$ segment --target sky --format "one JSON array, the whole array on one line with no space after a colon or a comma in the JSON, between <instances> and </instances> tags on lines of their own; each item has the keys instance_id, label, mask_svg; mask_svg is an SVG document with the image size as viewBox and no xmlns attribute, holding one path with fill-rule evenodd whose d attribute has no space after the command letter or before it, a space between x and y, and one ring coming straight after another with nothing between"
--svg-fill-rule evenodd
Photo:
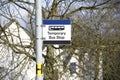
<instances>
[{"instance_id":1,"label":"sky","mask_svg":"<svg viewBox=\"0 0 120 80\"><path fill-rule=\"evenodd\" d=\"M17 19L17 20L21 25L21 26L25 27L27 22L28 24L29 22L28 23L29 19L28 21L29 17L29 16L28 12L23 9L19 8L19 7L12 3L9 3L7 4L2 7L1 6L0 14L1 14L8 17L12 19L13 17L13 19ZM0 21L1 25L3 25L4 26L6 22L7 24L8 20L4 17L0 16ZM31 9L33 8L28 5L25 5L26 8L27 6L29 10L33 10ZM31 1L32 3L32 0ZM33 1L34 1L35 0L33 0ZM22 5L22 4L21 3L21 5ZM12 16L12 17L11 18L11 16Z\"/></svg>"},{"instance_id":2,"label":"sky","mask_svg":"<svg viewBox=\"0 0 120 80\"><path fill-rule=\"evenodd\" d=\"M12 18L9 16L13 15L12 16L13 19L17 19L17 21L22 25L20 26L26 27L27 26L31 26L29 25L28 25L30 20L29 21L30 18L29 13L25 10L20 8L14 4L13 3L9 3L7 4L2 7L0 7L0 14L1 14L10 18ZM3 27L8 21L5 17L1 16L0 17L0 23ZM28 4L24 5L26 9L27 8L29 10L33 11L33 6L27 5ZM47 0L42 0L42 6L45 7L46 6L45 1ZM29 2L34 3L35 0L23 0ZM50 1L49 5L51 5L50 2L51 4L51 0L48 1ZM21 3L17 2L18 3L20 4ZM23 5L22 3L21 5Z\"/></svg>"}]
</instances>

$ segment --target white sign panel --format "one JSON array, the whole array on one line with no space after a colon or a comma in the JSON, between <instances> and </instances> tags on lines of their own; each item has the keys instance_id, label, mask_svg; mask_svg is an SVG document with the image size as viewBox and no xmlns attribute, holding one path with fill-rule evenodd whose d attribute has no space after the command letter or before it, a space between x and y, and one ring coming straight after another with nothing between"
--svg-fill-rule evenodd
<instances>
[{"instance_id":1,"label":"white sign panel","mask_svg":"<svg viewBox=\"0 0 120 80\"><path fill-rule=\"evenodd\" d=\"M70 20L43 20L43 25L45 25L45 27L43 27L43 36L44 40L43 43L46 44L70 44L71 38L71 27Z\"/></svg>"}]
</instances>

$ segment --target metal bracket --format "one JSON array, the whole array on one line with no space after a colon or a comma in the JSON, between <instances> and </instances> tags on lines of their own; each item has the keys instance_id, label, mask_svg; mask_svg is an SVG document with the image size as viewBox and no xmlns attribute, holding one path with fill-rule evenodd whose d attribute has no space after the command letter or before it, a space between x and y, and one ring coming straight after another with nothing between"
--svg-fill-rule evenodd
<instances>
[{"instance_id":1,"label":"metal bracket","mask_svg":"<svg viewBox=\"0 0 120 80\"><path fill-rule=\"evenodd\" d=\"M40 39L45 40L45 37L43 37L43 27L47 27L45 25L41 25L42 29L42 38Z\"/></svg>"},{"instance_id":2,"label":"metal bracket","mask_svg":"<svg viewBox=\"0 0 120 80\"><path fill-rule=\"evenodd\" d=\"M45 25L41 25L41 27L45 27Z\"/></svg>"},{"instance_id":3,"label":"metal bracket","mask_svg":"<svg viewBox=\"0 0 120 80\"><path fill-rule=\"evenodd\" d=\"M43 38L42 36L42 40L45 40L44 36Z\"/></svg>"}]
</instances>

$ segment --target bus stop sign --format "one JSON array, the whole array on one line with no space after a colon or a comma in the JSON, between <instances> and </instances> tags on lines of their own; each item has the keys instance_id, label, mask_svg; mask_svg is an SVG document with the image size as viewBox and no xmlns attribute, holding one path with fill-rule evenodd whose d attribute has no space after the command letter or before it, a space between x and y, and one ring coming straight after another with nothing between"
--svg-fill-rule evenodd
<instances>
[{"instance_id":1,"label":"bus stop sign","mask_svg":"<svg viewBox=\"0 0 120 80\"><path fill-rule=\"evenodd\" d=\"M70 44L71 40L71 25L70 20L43 20L43 26L44 24L43 31L43 35L44 41L43 39L43 44Z\"/></svg>"}]
</instances>

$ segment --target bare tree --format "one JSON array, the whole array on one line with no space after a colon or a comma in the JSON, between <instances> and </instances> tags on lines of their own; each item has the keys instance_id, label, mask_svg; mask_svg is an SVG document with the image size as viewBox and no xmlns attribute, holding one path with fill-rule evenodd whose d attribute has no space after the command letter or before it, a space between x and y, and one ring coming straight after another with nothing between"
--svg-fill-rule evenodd
<instances>
[{"instance_id":1,"label":"bare tree","mask_svg":"<svg viewBox=\"0 0 120 80\"><path fill-rule=\"evenodd\" d=\"M43 19L70 19L72 23L72 38L71 45L67 46L68 45L62 45L57 48L51 45L47 45L47 51L46 49L47 55L42 55L45 59L44 67L43 72L44 70L44 79L47 80L58 80L58 78L61 78L67 74L65 73L69 72L69 68L70 69L68 65L69 61L73 55L78 61L80 63L76 65L79 69L75 74L79 77L84 80L87 80L88 78L97 80L104 79L119 79L119 72L116 70L120 67L116 67L119 66L119 60L118 62L120 49L119 42L120 37L119 32L119 5L120 1L118 0L64 0L51 0L44 0L43 3L44 3L43 8ZM5 76L9 75L9 73L11 73L15 72L13 76L17 79L22 75L22 70L23 72L25 68L28 68L29 64L35 62L35 42L34 37L35 15L35 4L34 6L35 1L13 0L1 0L0 3L0 35L1 53L0 51L1 56L0 59L3 60L2 56L7 55L8 52L12 56L12 60L5 60L1 63L11 61L9 64L11 67L7 68L7 72L2 75L0 73L0 79L5 79ZM29 42L29 45L25 45L23 44L24 42L20 35L20 30L21 28L28 34L30 38L28 44ZM9 25L13 23L17 26L16 32L18 33L17 36L12 32L9 29ZM14 37L18 38L19 44L15 44ZM56 55L55 51L58 50L59 52L60 53ZM59 71L59 68L65 68L61 71ZM116 74L115 73L114 77L112 71L113 69ZM102 72L100 75L100 70L104 70ZM102 73L102 78L99 77ZM114 56L112 57L112 53L114 53ZM61 57L65 56L66 55L64 59ZM10 53L9 49L12 50ZM112 72L109 74L110 70ZM101 61L103 61L102 65ZM5 30L8 29L8 31ZM78 50L78 52L75 51ZM23 79L25 79L24 76ZM114 61L112 60L115 59ZM103 66L101 67L98 66Z\"/></svg>"}]
</instances>

